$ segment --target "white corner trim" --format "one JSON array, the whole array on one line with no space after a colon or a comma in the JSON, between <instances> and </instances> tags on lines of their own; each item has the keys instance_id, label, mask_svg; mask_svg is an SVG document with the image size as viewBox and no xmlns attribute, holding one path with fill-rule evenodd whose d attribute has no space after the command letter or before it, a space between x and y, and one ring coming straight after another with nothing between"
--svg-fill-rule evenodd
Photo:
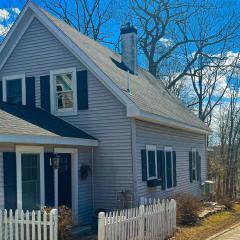
<instances>
[{"instance_id":1,"label":"white corner trim","mask_svg":"<svg viewBox=\"0 0 240 240\"><path fill-rule=\"evenodd\" d=\"M50 99L51 113L57 116L62 116L77 115L77 83L76 68L65 68L67 69L62 69L54 70L50 71ZM61 74L65 74L67 73L71 73L72 75L72 82L73 100L73 108L71 109L67 109L60 111L57 109L56 104L56 91L55 93L56 87L56 81L55 76Z\"/></svg>"},{"instance_id":2,"label":"white corner trim","mask_svg":"<svg viewBox=\"0 0 240 240\"><path fill-rule=\"evenodd\" d=\"M6 84L7 86L7 81L15 80L17 79L21 79L21 86L22 90L21 88L22 98L22 104L25 105L26 105L26 83L25 74L17 74L19 75L3 76L2 79L2 85L3 97L3 101L6 102L7 100L7 89Z\"/></svg>"},{"instance_id":3,"label":"white corner trim","mask_svg":"<svg viewBox=\"0 0 240 240\"><path fill-rule=\"evenodd\" d=\"M44 173L44 147L40 146L29 146L17 145L16 148L16 159L17 179L17 209L21 210L22 208L22 161L22 154L27 153L39 154L40 156L40 201L41 207L44 207L45 205L45 192Z\"/></svg>"},{"instance_id":4,"label":"white corner trim","mask_svg":"<svg viewBox=\"0 0 240 240\"><path fill-rule=\"evenodd\" d=\"M98 142L97 140L87 139L74 138L60 137L51 137L43 136L29 135L25 135L3 134L1 135L0 136L0 143L11 143L30 144L44 144L49 145L47 144L59 145L63 145L82 146L98 146Z\"/></svg>"}]
</instances>

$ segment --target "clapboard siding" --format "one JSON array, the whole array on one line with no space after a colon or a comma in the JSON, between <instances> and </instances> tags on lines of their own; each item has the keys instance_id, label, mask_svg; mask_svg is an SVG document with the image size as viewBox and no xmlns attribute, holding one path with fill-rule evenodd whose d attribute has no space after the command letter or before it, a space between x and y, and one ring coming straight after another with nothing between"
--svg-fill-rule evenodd
<instances>
[{"instance_id":1,"label":"clapboard siding","mask_svg":"<svg viewBox=\"0 0 240 240\"><path fill-rule=\"evenodd\" d=\"M79 177L78 192L79 201L78 208L79 222L82 223L87 224L85 223L90 223L92 219L92 180L91 173L89 173L88 179L82 180ZM13 152L15 151L15 147L14 145L6 144L1 144L0 147L0 209L4 209L4 174L8 174L3 172L3 152ZM82 164L86 164L90 166L91 167L92 156L92 152L91 148L87 147L79 147L78 150L78 165L79 171ZM44 151L47 152L52 152L55 146L44 146ZM68 147L64 146L62 146L62 147L66 148L66 152ZM74 149L74 146L70 147Z\"/></svg>"},{"instance_id":2,"label":"clapboard siding","mask_svg":"<svg viewBox=\"0 0 240 240\"><path fill-rule=\"evenodd\" d=\"M182 193L186 192L191 193L199 197L201 193L201 188L199 182L190 183L189 178L189 152L192 148L196 148L200 154L202 159L201 164L202 174L202 180L206 180L207 176L207 166L206 155L205 140L205 136L174 129L140 121L136 121L136 137L137 165L137 178L138 198L140 199L141 196L154 197L164 197L173 196L177 193ZM172 146L174 152L176 150L176 156L177 164L176 162L177 176L177 187L172 190L162 191L160 187L154 188L150 188L146 186L146 182L142 181L141 151L141 149L145 149L146 144L157 145L157 150L163 150L164 146Z\"/></svg>"},{"instance_id":3,"label":"clapboard siding","mask_svg":"<svg viewBox=\"0 0 240 240\"><path fill-rule=\"evenodd\" d=\"M87 179L82 180L79 176L78 192L78 196L79 202L78 206L79 216L79 223L82 224L80 223L86 224L91 222L92 220L92 202L93 204L92 197L92 176L90 172L87 178ZM92 169L91 163L92 161L92 152L91 148L87 147L80 147L78 153L78 159L79 157L78 165L78 169L79 171L81 167L83 163L84 164L88 165Z\"/></svg>"},{"instance_id":4,"label":"clapboard siding","mask_svg":"<svg viewBox=\"0 0 240 240\"><path fill-rule=\"evenodd\" d=\"M119 203L115 200L117 192L127 189L132 190L132 181L131 138L131 128L130 121L126 116L126 109L91 73L88 73L89 106L88 110L80 110L76 116L62 117L65 120L94 136L99 140L99 147L95 148L94 163L95 207L108 209L117 207ZM35 76L36 82L35 86L36 92L36 105L40 107L40 87L39 80L41 75L49 75L50 71L63 68L74 67L78 70L86 70L86 68L36 19L34 19L0 73L0 77L6 75L19 74L25 72L26 76ZM85 196L80 197L88 199L89 195L85 192Z\"/></svg>"},{"instance_id":5,"label":"clapboard siding","mask_svg":"<svg viewBox=\"0 0 240 240\"><path fill-rule=\"evenodd\" d=\"M131 134L130 121L126 117L126 109L118 101L91 73L88 76L89 102L89 109L80 111L78 116L64 117L65 120L82 129L85 130L99 140L99 145L95 150L94 162L95 196L95 208L115 208L119 205L116 199L116 193L125 189L132 189L132 171L131 148Z\"/></svg>"}]
</instances>

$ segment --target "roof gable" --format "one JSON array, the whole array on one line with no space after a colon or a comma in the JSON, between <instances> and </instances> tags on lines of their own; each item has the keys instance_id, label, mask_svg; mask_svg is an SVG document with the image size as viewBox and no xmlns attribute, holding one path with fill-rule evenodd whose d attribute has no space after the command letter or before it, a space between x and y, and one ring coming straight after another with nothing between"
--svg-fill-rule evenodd
<instances>
[{"instance_id":1,"label":"roof gable","mask_svg":"<svg viewBox=\"0 0 240 240\"><path fill-rule=\"evenodd\" d=\"M127 116L142 119L148 121L157 122L161 124L173 127L201 133L206 133L210 132L209 128L204 125L200 120L175 97L168 93L164 86L155 78L143 69L139 69L138 75L133 75L128 73L118 65L121 64L121 56L113 52L109 49L90 39L77 31L65 23L52 16L31 2L28 2L25 8L30 8L38 19L66 47L97 77L99 81L121 101L127 107ZM129 78L131 85L131 94L127 92Z\"/></svg>"}]
</instances>

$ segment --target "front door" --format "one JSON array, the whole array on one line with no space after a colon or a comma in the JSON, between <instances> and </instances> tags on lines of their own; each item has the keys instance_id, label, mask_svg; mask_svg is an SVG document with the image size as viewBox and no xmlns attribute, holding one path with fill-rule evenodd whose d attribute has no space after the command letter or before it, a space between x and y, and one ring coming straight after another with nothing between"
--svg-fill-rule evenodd
<instances>
[{"instance_id":1,"label":"front door","mask_svg":"<svg viewBox=\"0 0 240 240\"><path fill-rule=\"evenodd\" d=\"M60 153L62 154L57 154L60 156L58 172L58 206L64 205L68 207L68 208L72 208L72 195L71 178L72 180L71 173L71 154L69 153Z\"/></svg>"}]
</instances>

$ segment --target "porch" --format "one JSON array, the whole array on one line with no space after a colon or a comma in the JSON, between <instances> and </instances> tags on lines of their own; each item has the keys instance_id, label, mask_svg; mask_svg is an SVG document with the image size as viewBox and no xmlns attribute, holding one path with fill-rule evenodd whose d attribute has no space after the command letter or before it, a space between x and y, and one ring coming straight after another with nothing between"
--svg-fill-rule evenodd
<instances>
[{"instance_id":1,"label":"porch","mask_svg":"<svg viewBox=\"0 0 240 240\"><path fill-rule=\"evenodd\" d=\"M77 128L43 110L24 106L20 106L12 104L0 103L0 131L0 209L37 210L46 207L56 207L64 205L72 210L73 217L76 223L84 224L91 220L92 211L92 177L91 173L94 149L98 144L96 139ZM87 172L84 177L80 173L83 167Z\"/></svg>"}]
</instances>

